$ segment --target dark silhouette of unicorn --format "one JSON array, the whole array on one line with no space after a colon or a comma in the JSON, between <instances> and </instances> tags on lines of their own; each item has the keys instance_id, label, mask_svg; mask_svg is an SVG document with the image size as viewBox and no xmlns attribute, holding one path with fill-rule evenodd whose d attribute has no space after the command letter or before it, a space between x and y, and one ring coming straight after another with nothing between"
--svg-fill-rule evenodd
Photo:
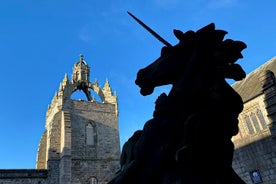
<instances>
[{"instance_id":1,"label":"dark silhouette of unicorn","mask_svg":"<svg viewBox=\"0 0 276 184\"><path fill-rule=\"evenodd\" d=\"M235 63L238 59L242 58L241 51L246 48L246 43L223 38L228 33L223 30L215 30L215 24L211 23L197 31L188 31L184 33L179 30L174 30L174 34L180 42L173 46L167 44L161 50L161 55L153 63L138 71L135 83L139 86L141 95L150 95L156 87L171 84L172 88L168 94L162 93L156 101L153 118L146 122L135 142L131 147L125 147L123 153L133 153L131 161L124 163L122 168L108 184L245 184L232 168L232 163L234 148L231 138L238 133L238 115L243 109L243 102L241 98L226 81L227 78L238 81L246 76L241 66Z\"/></svg>"}]
</instances>

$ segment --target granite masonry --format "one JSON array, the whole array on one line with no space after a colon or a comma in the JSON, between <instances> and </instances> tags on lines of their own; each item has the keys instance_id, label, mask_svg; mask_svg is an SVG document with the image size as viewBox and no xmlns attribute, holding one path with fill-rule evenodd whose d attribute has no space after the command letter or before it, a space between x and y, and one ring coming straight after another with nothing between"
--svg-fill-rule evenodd
<instances>
[{"instance_id":1,"label":"granite masonry","mask_svg":"<svg viewBox=\"0 0 276 184\"><path fill-rule=\"evenodd\" d=\"M73 68L73 74L70 81L66 74L57 92L54 96L46 114L46 131L42 134L37 154L36 169L0 170L0 184L95 184L103 184L108 182L119 168L120 149L118 123L118 107L117 96L112 91L107 79L103 88L99 86L97 80L93 83L89 81L90 68L84 60L82 54L79 61L77 61ZM71 99L71 95L78 90L82 90L85 94L88 100L75 100ZM101 101L96 101L91 95L91 89L100 97Z\"/></svg>"},{"instance_id":2,"label":"granite masonry","mask_svg":"<svg viewBox=\"0 0 276 184\"><path fill-rule=\"evenodd\" d=\"M276 184L276 81L275 77L276 69L276 58L273 58L252 72L248 74L244 80L237 82L232 86L242 97L244 104L244 109L242 113L240 113L239 120L239 134L232 139L235 145L235 152L233 162L233 167L246 183L251 184L261 183L266 184Z\"/></svg>"}]
</instances>

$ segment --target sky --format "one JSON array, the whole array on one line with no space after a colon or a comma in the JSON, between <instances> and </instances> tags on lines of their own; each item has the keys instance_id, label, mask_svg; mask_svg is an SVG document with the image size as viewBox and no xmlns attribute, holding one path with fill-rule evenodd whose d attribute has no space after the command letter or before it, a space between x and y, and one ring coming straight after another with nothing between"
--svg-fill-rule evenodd
<instances>
[{"instance_id":1,"label":"sky","mask_svg":"<svg viewBox=\"0 0 276 184\"><path fill-rule=\"evenodd\" d=\"M255 0L143 0L136 1L118 0L103 0L99 1L91 0L23 0L0 1L0 36L1 70L0 75L1 81L0 100L0 169L6 169L35 168L36 156L40 138L45 129L46 110L66 73L71 78L73 65L79 60L79 55L83 54L85 60L91 68L90 75L90 81L98 80L102 87L108 78L112 89L118 95L119 115L119 129L121 146L137 129L142 129L145 122L151 119L155 101L159 94L170 91L170 86L158 87L151 96L141 96L138 87L134 83L137 71L151 63L158 57L163 44L154 38L128 15L128 10L157 32L165 39L173 45L179 43L173 34L173 29L178 29L184 32L191 30L195 31L213 22L217 29L227 30L226 38L243 41L247 44L247 48L242 51L244 58L237 60L247 74L271 59L276 55L276 10L276 1L272 0L261 1Z\"/></svg>"}]
</instances>

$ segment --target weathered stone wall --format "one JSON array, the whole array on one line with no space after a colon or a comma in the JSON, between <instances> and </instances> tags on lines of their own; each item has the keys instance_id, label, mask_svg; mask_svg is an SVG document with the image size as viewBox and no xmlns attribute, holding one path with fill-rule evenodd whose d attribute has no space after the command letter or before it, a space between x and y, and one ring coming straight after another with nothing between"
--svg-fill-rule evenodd
<instances>
[{"instance_id":1,"label":"weathered stone wall","mask_svg":"<svg viewBox=\"0 0 276 184\"><path fill-rule=\"evenodd\" d=\"M60 143L61 137L61 123L62 113L61 111L57 111L53 117L54 118L48 119L46 120L47 136L47 141L46 158L47 160L52 159L59 159L60 149L61 151Z\"/></svg>"},{"instance_id":2,"label":"weathered stone wall","mask_svg":"<svg viewBox=\"0 0 276 184\"><path fill-rule=\"evenodd\" d=\"M71 116L70 112L66 111L62 111L61 128L61 133L60 131L61 137L60 141L61 147L60 145L61 151L60 149L60 154L59 173L60 171L59 179L59 183L66 184L71 184L71 168L72 170L71 163L71 147L72 139L71 141L72 135Z\"/></svg>"},{"instance_id":3,"label":"weathered stone wall","mask_svg":"<svg viewBox=\"0 0 276 184\"><path fill-rule=\"evenodd\" d=\"M251 177L250 176L250 172L255 171L253 170L258 170L260 173L264 184L276 184L276 145L275 140L269 137L264 139L263 139L247 145L235 150L235 152L233 162L233 167L238 174L243 178L245 182L249 184L252 183Z\"/></svg>"},{"instance_id":4,"label":"weathered stone wall","mask_svg":"<svg viewBox=\"0 0 276 184\"><path fill-rule=\"evenodd\" d=\"M108 159L102 160L104 159L97 160L99 159L75 159L73 160L72 161L72 168L73 166L74 170L72 173L72 181L78 181L82 184L89 184L93 183L91 181L93 177L97 178L98 184L106 184L107 182L111 180L114 175L114 171L118 170L117 164L118 166L118 162L113 160Z\"/></svg>"},{"instance_id":5,"label":"weathered stone wall","mask_svg":"<svg viewBox=\"0 0 276 184\"><path fill-rule=\"evenodd\" d=\"M72 178L76 178L83 183L89 183L92 176L98 179L98 183L105 183L111 179L119 168L120 147L119 143L118 122L114 104L102 103L97 102L75 101L71 101L72 105L70 109L71 113L72 129L72 150L71 148L73 164L72 165ZM95 132L94 139L94 143L89 146L86 141L87 136L86 127L89 123L91 123Z\"/></svg>"},{"instance_id":6,"label":"weathered stone wall","mask_svg":"<svg viewBox=\"0 0 276 184\"><path fill-rule=\"evenodd\" d=\"M56 104L51 105L47 114L46 127L47 131L46 152L47 165L50 175L47 182L52 184L57 183L90 183L93 178L97 180L98 184L108 183L119 168L120 149L117 110L116 111L117 105L109 103L91 102L66 99L60 107ZM93 143L87 143L87 126L90 124L94 129ZM39 153L40 157L42 159L43 154Z\"/></svg>"},{"instance_id":7,"label":"weathered stone wall","mask_svg":"<svg viewBox=\"0 0 276 184\"><path fill-rule=\"evenodd\" d=\"M239 115L239 127L240 131L238 135L233 138L233 140L236 149L234 155L233 163L233 167L236 171L243 179L247 183L254 183L252 180L252 171L258 171L264 184L276 184L276 140L273 135L272 130L274 125L275 119L271 117L269 109L275 107L276 100L275 95L276 95L276 91L268 88L269 96L264 90L264 94L261 90L259 95L252 99L244 103L244 108L243 112ZM268 101L268 96L269 98L269 104Z\"/></svg>"},{"instance_id":8,"label":"weathered stone wall","mask_svg":"<svg viewBox=\"0 0 276 184\"><path fill-rule=\"evenodd\" d=\"M47 140L47 133L46 131L42 134L38 148L36 163L36 169L46 169L47 162L46 157Z\"/></svg>"},{"instance_id":9,"label":"weathered stone wall","mask_svg":"<svg viewBox=\"0 0 276 184\"><path fill-rule=\"evenodd\" d=\"M60 169L59 168L60 163L60 159L52 159L47 161L47 167L48 173L47 184L59 184Z\"/></svg>"},{"instance_id":10,"label":"weathered stone wall","mask_svg":"<svg viewBox=\"0 0 276 184\"><path fill-rule=\"evenodd\" d=\"M25 169L17 169L11 170L13 169L7 170L0 169L0 184L48 184L47 179L48 174L47 170L43 170Z\"/></svg>"}]
</instances>

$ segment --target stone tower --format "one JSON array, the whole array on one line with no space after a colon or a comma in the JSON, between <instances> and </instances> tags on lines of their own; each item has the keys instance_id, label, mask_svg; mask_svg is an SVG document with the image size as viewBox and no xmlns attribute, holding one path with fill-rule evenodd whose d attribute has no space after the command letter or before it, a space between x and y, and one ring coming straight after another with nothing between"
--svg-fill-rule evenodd
<instances>
[{"instance_id":1,"label":"stone tower","mask_svg":"<svg viewBox=\"0 0 276 184\"><path fill-rule=\"evenodd\" d=\"M37 157L37 161L36 165L37 169L47 169L49 174L47 183L60 184L78 183L85 184L98 184L107 183L113 177L115 172L119 169L119 163L120 151L118 125L118 114L117 95L113 94L107 79L103 89L99 86L97 80L93 83L89 82L90 72L90 68L81 55L79 61L77 61L73 67L73 73L70 81L66 74L57 92L54 96L51 103L48 108L46 115L46 130L42 136L40 142ZM71 95L77 90L82 90L85 94L88 100L72 100ZM91 95L91 89L100 97L101 102L96 101Z\"/></svg>"}]
</instances>

